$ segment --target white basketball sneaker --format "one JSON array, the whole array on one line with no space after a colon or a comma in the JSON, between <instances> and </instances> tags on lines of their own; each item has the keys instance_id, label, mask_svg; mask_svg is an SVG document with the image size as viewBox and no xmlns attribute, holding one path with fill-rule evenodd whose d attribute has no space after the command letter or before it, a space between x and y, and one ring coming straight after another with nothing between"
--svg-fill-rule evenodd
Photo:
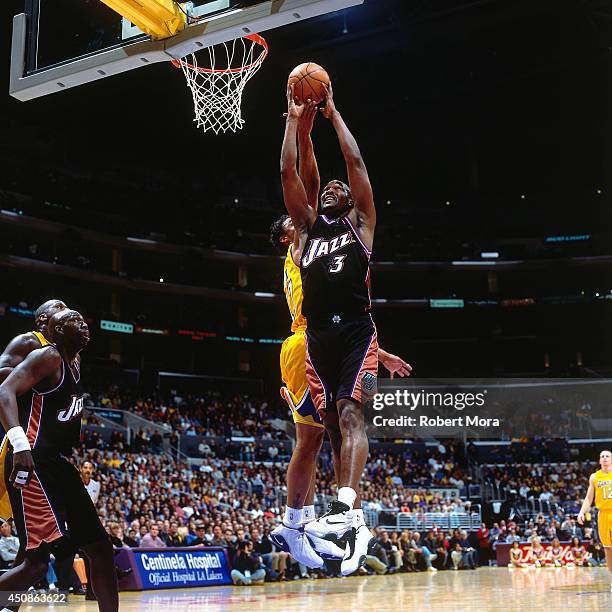
<instances>
[{"instance_id":1,"label":"white basketball sneaker","mask_svg":"<svg viewBox=\"0 0 612 612\"><path fill-rule=\"evenodd\" d=\"M308 539L315 550L324 560L337 560L342 559L345 553L345 549L339 546L332 541L308 535Z\"/></svg>"},{"instance_id":2,"label":"white basketball sneaker","mask_svg":"<svg viewBox=\"0 0 612 612\"><path fill-rule=\"evenodd\" d=\"M341 538L351 529L353 520L353 513L348 505L335 499L328 506L328 511L316 520L308 523L304 528L306 535L328 540L335 541Z\"/></svg>"},{"instance_id":3,"label":"white basketball sneaker","mask_svg":"<svg viewBox=\"0 0 612 612\"><path fill-rule=\"evenodd\" d=\"M305 565L310 568L320 568L324 566L324 561L317 553L306 536L302 529L290 528L282 524L269 534L269 538L275 546L281 550L289 553L296 561Z\"/></svg>"},{"instance_id":4,"label":"white basketball sneaker","mask_svg":"<svg viewBox=\"0 0 612 612\"><path fill-rule=\"evenodd\" d=\"M362 525L356 529L354 527L348 537L345 552L341 565L341 574L344 576L350 575L359 569L365 563L369 545L374 543L375 539L366 525Z\"/></svg>"}]
</instances>

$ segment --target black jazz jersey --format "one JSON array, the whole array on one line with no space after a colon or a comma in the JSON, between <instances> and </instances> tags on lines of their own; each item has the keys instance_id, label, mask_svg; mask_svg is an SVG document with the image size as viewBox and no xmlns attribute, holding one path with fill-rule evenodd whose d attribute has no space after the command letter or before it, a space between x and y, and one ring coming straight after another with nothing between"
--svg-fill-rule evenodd
<instances>
[{"instance_id":1,"label":"black jazz jersey","mask_svg":"<svg viewBox=\"0 0 612 612\"><path fill-rule=\"evenodd\" d=\"M80 440L81 420L83 405L83 394L80 382L80 372L76 363L72 367L62 358L62 369L61 380L57 386L51 390L42 392L33 389L18 398L19 418L20 424L25 431L34 456L57 456L62 454L70 455L73 447L78 446ZM56 350L52 345L46 350Z\"/></svg>"},{"instance_id":2,"label":"black jazz jersey","mask_svg":"<svg viewBox=\"0 0 612 612\"><path fill-rule=\"evenodd\" d=\"M310 229L303 252L300 265L303 293L303 313L309 322L334 320L337 315L341 319L355 317L365 314L370 308L369 279L369 261L371 253L363 243L355 228L347 217L335 220L319 215Z\"/></svg>"}]
</instances>

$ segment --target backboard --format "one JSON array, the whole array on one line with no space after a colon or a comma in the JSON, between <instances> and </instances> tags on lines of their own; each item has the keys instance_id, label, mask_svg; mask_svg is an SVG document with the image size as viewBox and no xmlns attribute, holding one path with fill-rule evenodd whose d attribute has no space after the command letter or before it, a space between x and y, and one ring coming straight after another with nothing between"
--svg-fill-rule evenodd
<instances>
[{"instance_id":1,"label":"backboard","mask_svg":"<svg viewBox=\"0 0 612 612\"><path fill-rule=\"evenodd\" d=\"M190 26L175 36L164 40L154 41L99 0L25 0L24 13L14 16L11 57L10 94L20 100L25 101L154 63L178 59L200 49L254 33L259 33L288 24L363 3L364 0L197 0L180 4L189 15Z\"/></svg>"}]
</instances>

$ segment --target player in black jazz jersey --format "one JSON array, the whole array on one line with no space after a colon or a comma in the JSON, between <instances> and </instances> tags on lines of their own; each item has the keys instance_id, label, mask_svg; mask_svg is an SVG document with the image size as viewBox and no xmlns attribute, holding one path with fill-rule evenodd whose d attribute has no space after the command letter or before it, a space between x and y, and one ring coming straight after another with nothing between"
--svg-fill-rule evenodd
<instances>
[{"instance_id":1,"label":"player in black jazz jersey","mask_svg":"<svg viewBox=\"0 0 612 612\"><path fill-rule=\"evenodd\" d=\"M339 485L338 499L332 502L327 513L304 527L305 534L335 540L346 538L347 542L341 569L343 576L352 573L364 562L371 536L363 521L358 492L359 482L368 456L368 442L365 432L362 400L365 393L374 393L376 383L378 347L376 329L370 315L369 264L376 221L376 213L369 177L357 143L336 108L330 85L322 112L335 129L347 167L348 185L340 180L332 180L324 187L317 210L309 203L305 188L297 169L298 149L296 139L299 118L308 105L296 99L292 88L287 91L288 105L286 127L281 156L281 174L285 204L299 235L301 258L300 266L304 299L302 309L307 321L307 375L313 401L335 447L340 449L338 461Z\"/></svg>"},{"instance_id":2,"label":"player in black jazz jersey","mask_svg":"<svg viewBox=\"0 0 612 612\"><path fill-rule=\"evenodd\" d=\"M21 546L25 548L25 562L0 576L0 591L24 591L46 574L50 552L62 558L78 547L90 560L93 589L102 612L115 612L119 608L113 548L77 470L67 459L79 443L83 405L79 353L89 343L89 330L81 315L74 310L62 310L51 317L48 326L50 345L33 351L14 369L0 387L0 420L6 431L12 448L5 459L5 473L10 497Z\"/></svg>"}]
</instances>

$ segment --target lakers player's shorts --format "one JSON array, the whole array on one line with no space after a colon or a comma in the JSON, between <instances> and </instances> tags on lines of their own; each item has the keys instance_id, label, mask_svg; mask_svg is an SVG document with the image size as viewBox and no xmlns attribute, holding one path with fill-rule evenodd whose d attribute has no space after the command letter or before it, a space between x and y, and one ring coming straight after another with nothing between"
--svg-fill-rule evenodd
<instances>
[{"instance_id":1,"label":"lakers player's shorts","mask_svg":"<svg viewBox=\"0 0 612 612\"><path fill-rule=\"evenodd\" d=\"M51 553L69 544L74 550L109 537L101 523L94 505L75 466L61 456L43 457L33 454L35 468L33 477L26 488L15 488L8 480L12 470L13 454L11 449L5 457L5 485L8 491L14 513L14 518L21 546L27 551L35 549L45 543L51 547Z\"/></svg>"},{"instance_id":2,"label":"lakers player's shorts","mask_svg":"<svg viewBox=\"0 0 612 612\"><path fill-rule=\"evenodd\" d=\"M376 379L378 371L378 348L376 328L370 315L363 315L346 321L337 316L326 321L314 323L309 319L307 330L307 353L306 370L312 398L319 415L323 421L328 411L336 411L336 402L342 399L351 399L360 404L376 392Z\"/></svg>"},{"instance_id":3,"label":"lakers player's shorts","mask_svg":"<svg viewBox=\"0 0 612 612\"><path fill-rule=\"evenodd\" d=\"M598 514L598 530L601 543L605 547L612 547L612 510L600 510Z\"/></svg>"},{"instance_id":4,"label":"lakers player's shorts","mask_svg":"<svg viewBox=\"0 0 612 612\"><path fill-rule=\"evenodd\" d=\"M323 427L312 400L306 375L306 347L305 330L299 330L287 338L283 343L280 356L281 377L285 385L280 390L281 395L290 406L294 422L317 427Z\"/></svg>"}]
</instances>

